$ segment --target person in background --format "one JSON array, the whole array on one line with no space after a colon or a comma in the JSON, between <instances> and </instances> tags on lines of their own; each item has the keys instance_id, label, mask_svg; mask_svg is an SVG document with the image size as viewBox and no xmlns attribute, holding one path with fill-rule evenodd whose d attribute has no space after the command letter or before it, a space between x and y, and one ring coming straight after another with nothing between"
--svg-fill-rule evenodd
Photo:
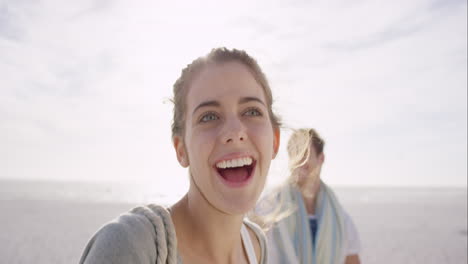
<instances>
[{"instance_id":1,"label":"person in background","mask_svg":"<svg viewBox=\"0 0 468 264\"><path fill-rule=\"evenodd\" d=\"M318 264L328 263L335 264L359 264L360 241L358 233L351 218L342 207L332 190L321 179L321 169L325 159L324 148L325 142L313 128L302 128L294 131L288 142L287 148L289 159L290 176L285 183L270 193L261 201L252 215L252 220L256 221L267 230L267 238L269 249L269 263L294 263L307 264L311 263ZM262 215L262 212L269 212Z\"/></svg>"},{"instance_id":2,"label":"person in background","mask_svg":"<svg viewBox=\"0 0 468 264\"><path fill-rule=\"evenodd\" d=\"M280 121L272 111L272 94L266 78L255 60L244 51L219 48L213 50L206 56L199 58L186 67L174 85L174 112L172 128L172 139L178 162L189 171L190 186L188 192L180 201L168 208L154 204L136 208L102 227L90 240L83 253L80 263L91 264L114 263L172 264L181 263L214 263L267 264L266 239L261 229L244 217L255 205L264 187L271 161L278 151L280 134ZM157 176L171 178L177 176L169 173Z\"/></svg>"}]
</instances>

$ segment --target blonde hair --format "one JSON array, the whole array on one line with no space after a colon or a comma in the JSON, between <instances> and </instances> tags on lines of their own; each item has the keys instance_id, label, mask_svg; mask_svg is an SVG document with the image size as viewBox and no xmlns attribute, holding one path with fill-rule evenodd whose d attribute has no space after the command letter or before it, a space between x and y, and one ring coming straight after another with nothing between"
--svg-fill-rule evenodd
<instances>
[{"instance_id":1,"label":"blonde hair","mask_svg":"<svg viewBox=\"0 0 468 264\"><path fill-rule=\"evenodd\" d=\"M318 155L323 153L325 143L322 137L318 133L315 129L311 128L301 128L295 130L288 141L287 148L288 155L289 159L288 165L291 174L291 176L294 170L304 165L308 161L310 154L311 146L313 146L316 153ZM295 180L290 177L291 184L292 182L293 184Z\"/></svg>"},{"instance_id":2,"label":"blonde hair","mask_svg":"<svg viewBox=\"0 0 468 264\"><path fill-rule=\"evenodd\" d=\"M189 87L194 78L204 69L208 66L230 62L238 62L246 66L253 76L263 89L270 118L274 128L279 128L281 124L280 118L273 112L272 107L273 101L272 92L266 77L255 59L250 56L243 50L229 49L223 47L213 49L205 56L198 58L188 65L182 70L181 75L173 85L173 93L174 95L172 101L174 103L172 129L172 137L177 136L183 136L185 132L185 123L186 99Z\"/></svg>"}]
</instances>

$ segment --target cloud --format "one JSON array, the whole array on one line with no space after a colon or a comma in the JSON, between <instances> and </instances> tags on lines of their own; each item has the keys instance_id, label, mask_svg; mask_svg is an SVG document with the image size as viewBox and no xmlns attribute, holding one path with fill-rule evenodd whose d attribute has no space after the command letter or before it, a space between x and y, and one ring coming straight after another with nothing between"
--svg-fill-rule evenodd
<instances>
[{"instance_id":1,"label":"cloud","mask_svg":"<svg viewBox=\"0 0 468 264\"><path fill-rule=\"evenodd\" d=\"M16 27L14 22L13 19L14 16L5 3L3 3L0 7L0 34L1 38L7 39L10 40L15 41L20 39L22 34L20 29Z\"/></svg>"},{"instance_id":2,"label":"cloud","mask_svg":"<svg viewBox=\"0 0 468 264\"><path fill-rule=\"evenodd\" d=\"M86 19L87 16L92 15L98 15L107 12L114 7L119 4L120 4L120 1L112 0L102 0L98 1L88 1L87 5L78 9L78 7L76 12L77 13L70 17L71 20L80 19Z\"/></svg>"},{"instance_id":3,"label":"cloud","mask_svg":"<svg viewBox=\"0 0 468 264\"><path fill-rule=\"evenodd\" d=\"M383 31L375 33L364 38L351 41L339 41L331 43L325 44L324 48L342 52L353 52L365 49L371 48L391 42L405 37L410 36L421 31L424 25L408 25L404 22L400 22L395 25L391 26L387 28Z\"/></svg>"},{"instance_id":4,"label":"cloud","mask_svg":"<svg viewBox=\"0 0 468 264\"><path fill-rule=\"evenodd\" d=\"M461 8L460 5L466 5L465 1L453 0L455 1L434 1L431 3L425 3L419 8L414 10L411 13L405 14L399 19L397 14L396 16L398 20L392 22L384 26L376 32L372 32L368 35L354 38L355 39L343 40L343 39L325 44L325 48L343 52L353 52L371 48L381 45L387 44L393 41L413 36L424 30L431 29L431 27L441 19L445 19L449 11L455 12L454 11Z\"/></svg>"},{"instance_id":5,"label":"cloud","mask_svg":"<svg viewBox=\"0 0 468 264\"><path fill-rule=\"evenodd\" d=\"M462 0L432 0L434 1L429 1L429 5L428 6L430 10L444 10L449 11L454 8L460 9L467 5L466 1Z\"/></svg>"},{"instance_id":6,"label":"cloud","mask_svg":"<svg viewBox=\"0 0 468 264\"><path fill-rule=\"evenodd\" d=\"M184 174L173 155L170 137L171 105L162 102L171 95L171 87L183 67L215 46L244 48L258 60L270 80L276 100L276 107L288 126L316 126L328 141L327 175L332 183L355 184L441 184L440 173L445 170L450 171L447 181L451 185L466 183L466 150L459 148L466 145L466 3L462 1L401 1L320 2L298 1L293 4L279 1L274 4L239 2L215 13L216 2L177 3L105 1L83 1L65 4L59 1L10 1L0 4L0 71L2 75L0 90L0 146L0 174L5 177L105 180L162 180L166 174ZM431 153L451 153L455 158L438 160ZM433 165L433 172L424 165L429 160ZM174 177L178 183L185 182L185 177Z\"/></svg>"}]
</instances>

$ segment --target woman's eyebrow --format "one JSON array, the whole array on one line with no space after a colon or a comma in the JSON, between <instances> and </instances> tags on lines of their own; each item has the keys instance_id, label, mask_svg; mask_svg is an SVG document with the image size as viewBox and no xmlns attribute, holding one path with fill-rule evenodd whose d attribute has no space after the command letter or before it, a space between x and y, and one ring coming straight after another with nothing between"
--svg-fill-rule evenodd
<instances>
[{"instance_id":1,"label":"woman's eyebrow","mask_svg":"<svg viewBox=\"0 0 468 264\"><path fill-rule=\"evenodd\" d=\"M209 100L211 101L206 101L201 103L194 109L193 114L199 109L205 107L213 106L214 107L220 107L221 105L218 101L214 100ZM263 105L265 105L265 103L260 99L256 97L244 97L239 100L239 104L243 104L254 101L261 103Z\"/></svg>"},{"instance_id":2,"label":"woman's eyebrow","mask_svg":"<svg viewBox=\"0 0 468 264\"><path fill-rule=\"evenodd\" d=\"M242 104L247 103L253 101L259 102L260 103L264 105L265 107L265 103L260 99L256 97L244 97L239 100L239 104Z\"/></svg>"},{"instance_id":3,"label":"woman's eyebrow","mask_svg":"<svg viewBox=\"0 0 468 264\"><path fill-rule=\"evenodd\" d=\"M213 101L208 101L200 103L195 109L194 108L193 114L199 109L203 107L213 106L218 107L220 107L220 103L218 101L212 100Z\"/></svg>"}]
</instances>

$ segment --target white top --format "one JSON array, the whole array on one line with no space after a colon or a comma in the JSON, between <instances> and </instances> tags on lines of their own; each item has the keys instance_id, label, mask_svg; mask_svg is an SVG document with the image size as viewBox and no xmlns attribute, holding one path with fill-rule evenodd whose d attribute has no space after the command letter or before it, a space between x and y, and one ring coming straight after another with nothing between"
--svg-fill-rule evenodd
<instances>
[{"instance_id":1,"label":"white top","mask_svg":"<svg viewBox=\"0 0 468 264\"><path fill-rule=\"evenodd\" d=\"M250 264L257 264L257 258L256 256L254 247L252 243L251 238L247 229L245 225L243 224L241 228L241 236L243 243L244 247L246 251L249 263Z\"/></svg>"},{"instance_id":2,"label":"white top","mask_svg":"<svg viewBox=\"0 0 468 264\"><path fill-rule=\"evenodd\" d=\"M357 229L352 219L346 211L343 211L346 236L345 250L345 254L346 256L359 254L361 250L361 243Z\"/></svg>"}]
</instances>

